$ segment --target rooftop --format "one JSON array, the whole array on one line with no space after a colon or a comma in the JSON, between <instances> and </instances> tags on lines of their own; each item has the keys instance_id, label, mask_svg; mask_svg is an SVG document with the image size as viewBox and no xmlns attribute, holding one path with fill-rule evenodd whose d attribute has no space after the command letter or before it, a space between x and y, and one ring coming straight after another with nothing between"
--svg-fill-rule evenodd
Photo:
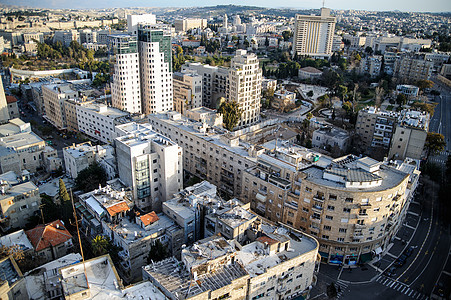
<instances>
[{"instance_id":1,"label":"rooftop","mask_svg":"<svg viewBox=\"0 0 451 300\"><path fill-rule=\"evenodd\" d=\"M95 103L88 103L82 106L82 107L86 109L96 113L107 117L113 119L124 117L129 115L129 113L112 107L107 106L103 104Z\"/></svg>"},{"instance_id":2,"label":"rooftop","mask_svg":"<svg viewBox=\"0 0 451 300\"><path fill-rule=\"evenodd\" d=\"M36 144L41 143L43 147L45 143L44 140L37 135L33 132L22 132L8 136L0 137L0 156L8 155L19 149Z\"/></svg>"},{"instance_id":3,"label":"rooftop","mask_svg":"<svg viewBox=\"0 0 451 300\"><path fill-rule=\"evenodd\" d=\"M314 73L319 74L323 72L313 67L308 66L308 67L301 68L300 71L310 73Z\"/></svg>"},{"instance_id":4,"label":"rooftop","mask_svg":"<svg viewBox=\"0 0 451 300\"><path fill-rule=\"evenodd\" d=\"M39 251L49 247L54 247L66 242L72 238L72 236L60 220L57 220L52 222L45 225L41 224L30 230L26 231L26 234L35 249L35 251Z\"/></svg>"},{"instance_id":5,"label":"rooftop","mask_svg":"<svg viewBox=\"0 0 451 300\"><path fill-rule=\"evenodd\" d=\"M0 237L0 246L8 247L17 246L23 251L33 249L33 246L25 233L25 232L22 228L21 230L14 232L4 236Z\"/></svg>"},{"instance_id":6,"label":"rooftop","mask_svg":"<svg viewBox=\"0 0 451 300\"><path fill-rule=\"evenodd\" d=\"M45 194L51 197L56 197L59 192L59 179L61 178L56 178L46 183L39 186L39 193L41 194ZM75 184L73 180L67 177L61 177L65 185L67 190L68 190L74 186Z\"/></svg>"},{"instance_id":7,"label":"rooftop","mask_svg":"<svg viewBox=\"0 0 451 300\"><path fill-rule=\"evenodd\" d=\"M236 206L224 213L217 217L220 220L232 228L235 228L246 222L257 219L257 215L256 215L251 212L246 210L240 206Z\"/></svg>"},{"instance_id":8,"label":"rooftop","mask_svg":"<svg viewBox=\"0 0 451 300\"><path fill-rule=\"evenodd\" d=\"M8 183L7 185L2 185L2 187L4 192L1 192L0 197L0 201L4 199L7 199L11 197L20 196L29 193L39 188L32 182L30 181L22 183L12 186L11 187Z\"/></svg>"}]
</instances>

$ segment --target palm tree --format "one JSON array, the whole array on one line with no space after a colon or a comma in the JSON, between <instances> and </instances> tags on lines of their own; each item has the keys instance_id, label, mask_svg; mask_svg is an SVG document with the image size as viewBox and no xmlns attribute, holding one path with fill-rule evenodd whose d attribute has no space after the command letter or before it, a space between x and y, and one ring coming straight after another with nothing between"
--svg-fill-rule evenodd
<instances>
[{"instance_id":1,"label":"palm tree","mask_svg":"<svg viewBox=\"0 0 451 300\"><path fill-rule=\"evenodd\" d=\"M108 239L100 235L97 235L91 242L92 252L93 250L94 255L98 256L106 254L110 243Z\"/></svg>"}]
</instances>

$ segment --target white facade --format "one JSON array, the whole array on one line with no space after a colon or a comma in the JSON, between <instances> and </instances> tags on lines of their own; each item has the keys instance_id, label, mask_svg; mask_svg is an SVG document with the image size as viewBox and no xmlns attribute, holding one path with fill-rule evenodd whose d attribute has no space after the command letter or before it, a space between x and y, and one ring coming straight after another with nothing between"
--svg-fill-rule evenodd
<instances>
[{"instance_id":1,"label":"white facade","mask_svg":"<svg viewBox=\"0 0 451 300\"><path fill-rule=\"evenodd\" d=\"M330 9L322 7L320 16L316 16L296 15L296 20L294 34L293 51L293 55L304 55L324 57L332 55L332 46L333 42L336 18L330 16Z\"/></svg>"},{"instance_id":2,"label":"white facade","mask_svg":"<svg viewBox=\"0 0 451 300\"><path fill-rule=\"evenodd\" d=\"M146 211L154 210L161 211L161 203L169 199L183 188L182 148L166 137L156 133L156 132L147 128L141 128L130 134L116 138L116 151L118 166L118 171L121 181L127 185L132 187L135 205Z\"/></svg>"},{"instance_id":3,"label":"white facade","mask_svg":"<svg viewBox=\"0 0 451 300\"><path fill-rule=\"evenodd\" d=\"M128 113L122 111L114 108L108 107L103 104L88 104L84 105L80 105L76 107L77 118L79 131L97 140L107 143L112 143L113 139L115 125L119 124L119 119L126 117Z\"/></svg>"},{"instance_id":4,"label":"white facade","mask_svg":"<svg viewBox=\"0 0 451 300\"><path fill-rule=\"evenodd\" d=\"M150 26L144 26L140 25L138 31L138 40L141 78L141 98L142 112L146 114L169 111L173 109L172 63L171 36L166 30Z\"/></svg>"},{"instance_id":5,"label":"white facade","mask_svg":"<svg viewBox=\"0 0 451 300\"><path fill-rule=\"evenodd\" d=\"M252 53L248 54L246 50L237 50L235 57L231 61L231 67L229 70L228 79L229 83L227 87L227 101L236 101L242 111L241 119L237 127L245 127L257 122L259 120L261 104L261 94L262 72L259 66L259 61L256 55Z\"/></svg>"},{"instance_id":6,"label":"white facade","mask_svg":"<svg viewBox=\"0 0 451 300\"><path fill-rule=\"evenodd\" d=\"M113 107L133 113L141 113L141 100L140 79L139 58L136 37L128 35L112 35L110 38L110 45L113 52L114 62L113 81L111 85L112 103Z\"/></svg>"},{"instance_id":7,"label":"white facade","mask_svg":"<svg viewBox=\"0 0 451 300\"><path fill-rule=\"evenodd\" d=\"M127 15L127 28L129 33L135 35L137 35L138 31L137 26L138 28L138 24L156 24L156 16L152 14L143 14L141 15Z\"/></svg>"}]
</instances>

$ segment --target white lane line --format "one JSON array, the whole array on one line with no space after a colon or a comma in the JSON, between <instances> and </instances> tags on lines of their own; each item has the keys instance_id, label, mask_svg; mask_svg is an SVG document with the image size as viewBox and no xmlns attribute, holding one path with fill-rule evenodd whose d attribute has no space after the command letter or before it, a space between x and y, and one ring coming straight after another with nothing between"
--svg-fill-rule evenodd
<instances>
[{"instance_id":1,"label":"white lane line","mask_svg":"<svg viewBox=\"0 0 451 300\"><path fill-rule=\"evenodd\" d=\"M391 288L396 282L394 280L391 285L389 287Z\"/></svg>"},{"instance_id":2,"label":"white lane line","mask_svg":"<svg viewBox=\"0 0 451 300\"><path fill-rule=\"evenodd\" d=\"M405 291L407 287L404 286L400 291L401 293L405 293L403 292Z\"/></svg>"},{"instance_id":3,"label":"white lane line","mask_svg":"<svg viewBox=\"0 0 451 300\"><path fill-rule=\"evenodd\" d=\"M410 297L411 293L412 295L413 290L411 290L411 292L406 296Z\"/></svg>"},{"instance_id":4,"label":"white lane line","mask_svg":"<svg viewBox=\"0 0 451 300\"><path fill-rule=\"evenodd\" d=\"M415 227L411 226L412 225L405 224L405 227L415 230Z\"/></svg>"},{"instance_id":5,"label":"white lane line","mask_svg":"<svg viewBox=\"0 0 451 300\"><path fill-rule=\"evenodd\" d=\"M406 212L408 213L416 216L419 216L419 214L411 211Z\"/></svg>"}]
</instances>

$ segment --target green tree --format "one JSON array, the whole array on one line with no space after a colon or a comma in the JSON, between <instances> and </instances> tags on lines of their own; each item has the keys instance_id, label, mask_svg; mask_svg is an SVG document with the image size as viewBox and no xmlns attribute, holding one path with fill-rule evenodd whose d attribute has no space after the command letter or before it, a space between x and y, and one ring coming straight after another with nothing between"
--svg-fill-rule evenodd
<instances>
[{"instance_id":1,"label":"green tree","mask_svg":"<svg viewBox=\"0 0 451 300\"><path fill-rule=\"evenodd\" d=\"M340 97L343 102L344 102L345 99L348 91L348 88L347 87L343 85L339 85L338 88L337 93Z\"/></svg>"},{"instance_id":2,"label":"green tree","mask_svg":"<svg viewBox=\"0 0 451 300\"><path fill-rule=\"evenodd\" d=\"M311 98L312 96L313 98L314 93L311 89L308 93L307 91L307 96Z\"/></svg>"},{"instance_id":3,"label":"green tree","mask_svg":"<svg viewBox=\"0 0 451 300\"><path fill-rule=\"evenodd\" d=\"M425 143L425 147L427 150L427 156L428 158L430 154L434 154L444 150L446 143L442 134L432 132L428 132L427 135Z\"/></svg>"},{"instance_id":4,"label":"green tree","mask_svg":"<svg viewBox=\"0 0 451 300\"><path fill-rule=\"evenodd\" d=\"M396 103L400 106L407 104L407 97L403 94L398 94L396 99Z\"/></svg>"},{"instance_id":5,"label":"green tree","mask_svg":"<svg viewBox=\"0 0 451 300\"><path fill-rule=\"evenodd\" d=\"M104 169L97 162L93 162L89 167L85 169L80 172L75 180L76 188L88 192L98 188L99 185L105 185L106 181L107 175Z\"/></svg>"},{"instance_id":6,"label":"green tree","mask_svg":"<svg viewBox=\"0 0 451 300\"><path fill-rule=\"evenodd\" d=\"M59 198L61 203L65 202L66 201L70 201L70 198L64 183L63 179L60 178L59 181Z\"/></svg>"},{"instance_id":7,"label":"green tree","mask_svg":"<svg viewBox=\"0 0 451 300\"><path fill-rule=\"evenodd\" d=\"M91 245L92 251L94 255L99 256L106 254L108 250L110 242L108 241L110 240L100 235L98 235L93 239L91 241Z\"/></svg>"},{"instance_id":8,"label":"green tree","mask_svg":"<svg viewBox=\"0 0 451 300\"><path fill-rule=\"evenodd\" d=\"M434 82L430 80L420 80L416 82L416 86L422 91L426 90L424 89L432 88L434 84Z\"/></svg>"},{"instance_id":9,"label":"green tree","mask_svg":"<svg viewBox=\"0 0 451 300\"><path fill-rule=\"evenodd\" d=\"M70 221L73 217L73 210L72 203L71 201L63 180L60 177L59 182L59 195L61 216L59 217L68 225Z\"/></svg>"},{"instance_id":10,"label":"green tree","mask_svg":"<svg viewBox=\"0 0 451 300\"><path fill-rule=\"evenodd\" d=\"M232 131L236 126L238 124L241 117L242 111L239 107L238 103L235 101L225 101L220 104L218 111L218 113L222 114L223 118L223 124L226 129L230 131Z\"/></svg>"},{"instance_id":11,"label":"green tree","mask_svg":"<svg viewBox=\"0 0 451 300\"><path fill-rule=\"evenodd\" d=\"M412 107L419 110L429 113L431 116L432 117L434 113L436 104L432 104L421 102L414 102L416 103L412 104Z\"/></svg>"},{"instance_id":12,"label":"green tree","mask_svg":"<svg viewBox=\"0 0 451 300\"><path fill-rule=\"evenodd\" d=\"M165 246L158 240L156 240L151 246L148 257L148 263L157 262L169 257L169 252Z\"/></svg>"}]
</instances>

